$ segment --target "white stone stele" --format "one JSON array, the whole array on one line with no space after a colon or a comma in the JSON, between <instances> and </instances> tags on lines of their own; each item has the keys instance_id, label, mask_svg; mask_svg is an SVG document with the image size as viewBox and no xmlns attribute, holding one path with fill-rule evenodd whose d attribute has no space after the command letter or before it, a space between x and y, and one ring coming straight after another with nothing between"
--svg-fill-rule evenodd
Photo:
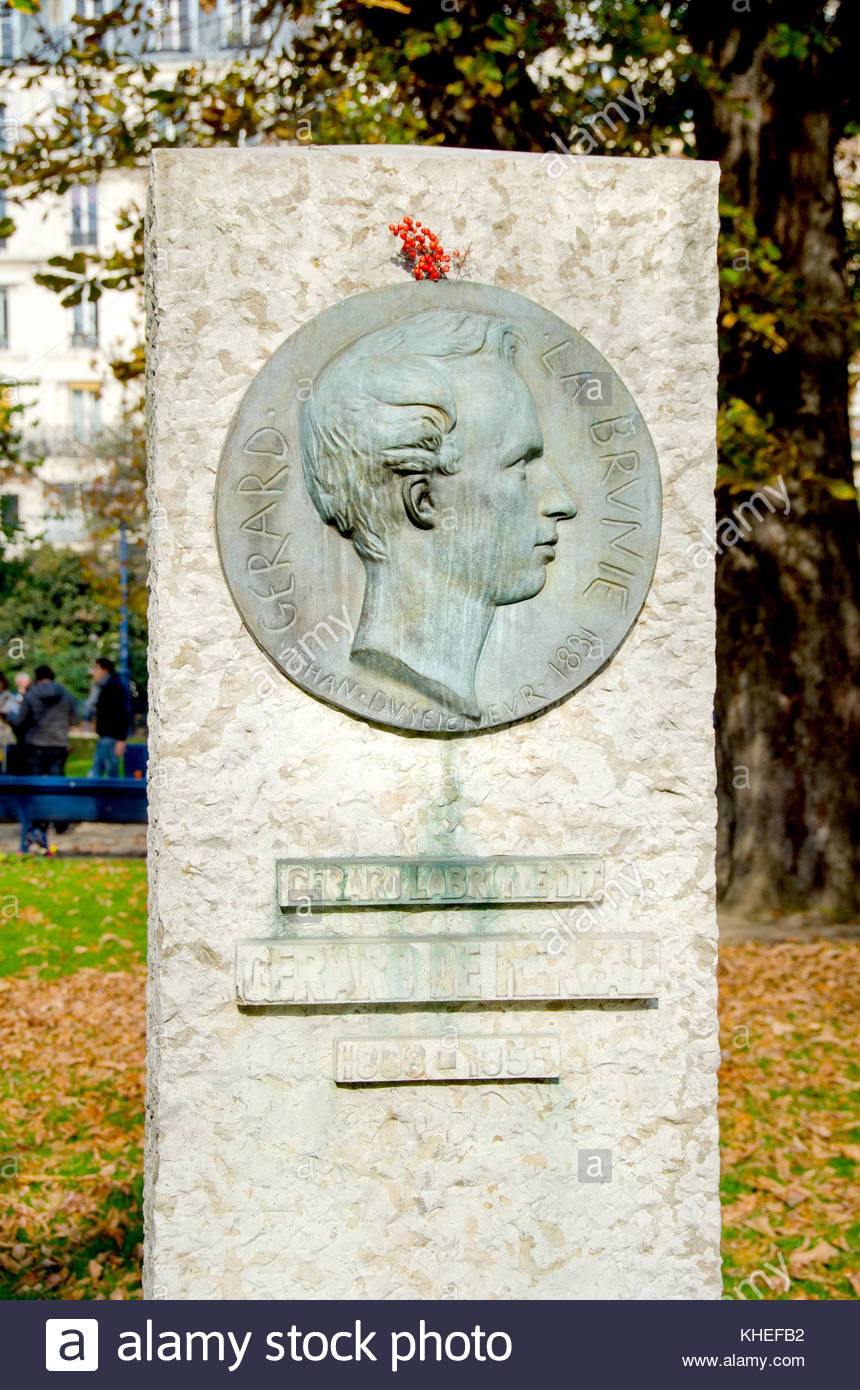
<instances>
[{"instance_id":1,"label":"white stone stele","mask_svg":"<svg viewBox=\"0 0 860 1390\"><path fill-rule=\"evenodd\" d=\"M679 160L564 157L559 178L541 156L379 147L157 153L151 187L148 276L152 561L149 1077L145 1293L166 1298L551 1298L676 1299L720 1297L715 998L714 576L708 556L715 470L717 166ZM431 225L448 249L470 245L474 278L531 296L583 333L618 370L640 406L660 456L666 509L655 581L639 621L610 664L572 698L536 719L486 736L449 740L400 735L358 722L302 693L270 666L243 626L219 569L213 523L213 484L228 423L252 377L286 336L338 299L397 281L389 224L407 213ZM633 1002L419 1004L240 1011L233 996L235 942L278 933L275 863L278 857L596 853L607 861L603 905L578 909L577 933L641 933L659 938L663 970L659 1007ZM458 1035L556 1039L559 1081L336 1086L331 1069L337 1039L457 1040ZM580 1151L611 1150L611 1182L579 1181Z\"/></svg>"}]
</instances>

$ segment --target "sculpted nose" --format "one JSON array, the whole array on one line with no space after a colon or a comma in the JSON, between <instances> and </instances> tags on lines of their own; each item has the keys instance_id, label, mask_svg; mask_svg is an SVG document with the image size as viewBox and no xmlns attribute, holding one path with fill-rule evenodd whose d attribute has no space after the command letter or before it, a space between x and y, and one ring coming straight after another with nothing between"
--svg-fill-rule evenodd
<instances>
[{"instance_id":1,"label":"sculpted nose","mask_svg":"<svg viewBox=\"0 0 860 1390\"><path fill-rule=\"evenodd\" d=\"M558 520L571 519L577 515L577 507L555 470L543 459L540 509L542 514Z\"/></svg>"}]
</instances>

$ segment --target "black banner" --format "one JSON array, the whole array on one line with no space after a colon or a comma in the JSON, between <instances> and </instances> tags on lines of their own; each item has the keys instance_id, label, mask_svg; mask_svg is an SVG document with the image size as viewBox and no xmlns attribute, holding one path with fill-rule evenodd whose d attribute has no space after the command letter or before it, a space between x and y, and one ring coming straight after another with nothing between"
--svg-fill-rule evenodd
<instances>
[{"instance_id":1,"label":"black banner","mask_svg":"<svg viewBox=\"0 0 860 1390\"><path fill-rule=\"evenodd\" d=\"M857 1308L853 1303L739 1301L705 1303L467 1302L330 1303L326 1302L29 1302L0 1304L4 1380L7 1385L57 1386L56 1374L71 1370L93 1378L82 1383L112 1387L238 1385L324 1387L404 1386L532 1387L536 1378L558 1377L559 1386L595 1387L606 1390L633 1385L694 1386L735 1379L740 1386L764 1375L770 1383L821 1386L830 1376L845 1384L856 1375Z\"/></svg>"}]
</instances>

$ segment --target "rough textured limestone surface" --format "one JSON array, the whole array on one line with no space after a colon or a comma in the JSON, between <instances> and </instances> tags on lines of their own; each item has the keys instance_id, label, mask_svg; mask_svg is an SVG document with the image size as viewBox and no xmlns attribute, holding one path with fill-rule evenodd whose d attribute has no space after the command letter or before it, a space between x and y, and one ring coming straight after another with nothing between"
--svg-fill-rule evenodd
<instances>
[{"instance_id":1,"label":"rough textured limestone surface","mask_svg":"<svg viewBox=\"0 0 860 1390\"><path fill-rule=\"evenodd\" d=\"M714 665L713 578L705 536L712 528L716 381L716 166L683 161L563 158L558 178L538 156L380 147L158 153L153 166L148 237L151 542L151 891L145 1291L171 1298L719 1298L716 1103ZM664 489L663 535L654 583L639 620L612 662L572 698L535 719L485 736L436 739L378 729L317 702L271 668L243 626L218 565L212 497L224 435L248 383L282 340L328 304L397 279L388 224L407 212L430 223L449 247L471 245L472 276L542 302L586 336L623 376L657 444ZM652 932L661 940L662 982L659 1003L431 1005L240 1012L233 998L235 940L279 933L274 867L277 856L597 853L606 859L607 903L577 918L577 932ZM560 1040L560 1081L339 1087L332 1080L332 1048L337 1037L438 1035L447 1026L480 1032L552 1034ZM609 1181L583 1181L599 1171L582 1153L611 1151Z\"/></svg>"}]
</instances>

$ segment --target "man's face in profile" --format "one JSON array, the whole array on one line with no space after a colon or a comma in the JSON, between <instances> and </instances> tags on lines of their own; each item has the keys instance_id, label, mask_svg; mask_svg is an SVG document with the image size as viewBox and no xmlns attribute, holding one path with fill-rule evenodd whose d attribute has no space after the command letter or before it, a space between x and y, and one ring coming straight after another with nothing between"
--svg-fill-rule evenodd
<instances>
[{"instance_id":1,"label":"man's face in profile","mask_svg":"<svg viewBox=\"0 0 860 1390\"><path fill-rule=\"evenodd\" d=\"M486 355L460 359L451 373L457 407L457 422L452 436L459 458L455 474L433 473L430 489L450 551L447 562L459 588L499 606L534 598L545 586L547 565L554 559L559 521L576 515L575 505L543 453L543 438L532 393L514 368L505 362Z\"/></svg>"},{"instance_id":2,"label":"man's face in profile","mask_svg":"<svg viewBox=\"0 0 860 1390\"><path fill-rule=\"evenodd\" d=\"M302 460L309 491L320 516L351 540L365 567L365 589L350 654L357 662L475 721L482 717L476 689L478 663L497 608L531 600L545 587L547 566L555 557L559 521L576 516L576 507L544 453L536 402L512 361L519 339L513 325L496 316L430 309L358 339L326 365L302 416Z\"/></svg>"}]
</instances>

